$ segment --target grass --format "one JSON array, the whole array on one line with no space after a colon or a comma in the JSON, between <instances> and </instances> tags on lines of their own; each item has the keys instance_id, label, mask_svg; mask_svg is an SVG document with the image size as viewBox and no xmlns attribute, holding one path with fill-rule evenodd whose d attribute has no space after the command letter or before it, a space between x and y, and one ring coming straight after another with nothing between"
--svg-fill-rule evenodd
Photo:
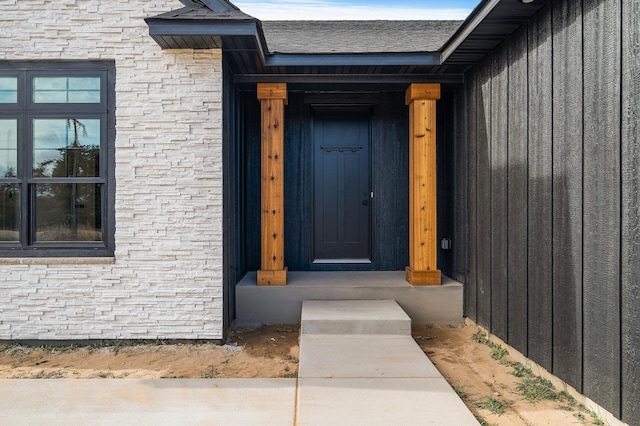
<instances>
[{"instance_id":1,"label":"grass","mask_svg":"<svg viewBox=\"0 0 640 426\"><path fill-rule=\"evenodd\" d=\"M493 414L498 415L503 415L507 408L507 404L500 400L491 396L487 396L479 400L475 404L477 408L487 410Z\"/></svg>"},{"instance_id":2,"label":"grass","mask_svg":"<svg viewBox=\"0 0 640 426\"><path fill-rule=\"evenodd\" d=\"M500 345L494 345L491 349L491 355L492 359L497 360L501 360L505 357L509 355L509 353L505 348Z\"/></svg>"},{"instance_id":3,"label":"grass","mask_svg":"<svg viewBox=\"0 0 640 426\"><path fill-rule=\"evenodd\" d=\"M520 363L516 362L509 366L511 366L513 370L508 373L520 378L529 378L533 377L533 375L532 370L526 367Z\"/></svg>"},{"instance_id":4,"label":"grass","mask_svg":"<svg viewBox=\"0 0 640 426\"><path fill-rule=\"evenodd\" d=\"M462 399L466 399L469 395L468 392L466 392L463 385L458 384L454 386L454 390L458 396Z\"/></svg>"},{"instance_id":5,"label":"grass","mask_svg":"<svg viewBox=\"0 0 640 426\"><path fill-rule=\"evenodd\" d=\"M529 402L534 404L543 401L555 401L559 403L557 409L569 412L576 411L573 415L579 421L586 422L588 417L592 418L590 423L597 426L606 425L594 411L588 409L582 404L577 404L575 398L565 390L559 392L550 381L540 376L535 376L531 369L518 362L513 361L508 358L509 353L505 348L491 340L488 334L478 331L470 337L473 341L488 346L491 350L491 358L512 369L509 374L521 379L516 386L516 392ZM475 403L477 408L484 409L498 415L503 414L507 406L504 402L490 396L481 399ZM479 416L478 421L483 425L489 425L483 418Z\"/></svg>"},{"instance_id":6,"label":"grass","mask_svg":"<svg viewBox=\"0 0 640 426\"><path fill-rule=\"evenodd\" d=\"M539 376L535 377L524 377L516 386L516 390L523 398L532 403L536 403L545 400L556 401L560 399L560 396L555 387L550 381Z\"/></svg>"},{"instance_id":7,"label":"grass","mask_svg":"<svg viewBox=\"0 0 640 426\"><path fill-rule=\"evenodd\" d=\"M509 353L507 349L500 345L495 343L488 338L485 334L480 332L477 332L470 337L476 342L482 344L487 345L491 350L491 355L492 359L500 361L504 359Z\"/></svg>"}]
</instances>

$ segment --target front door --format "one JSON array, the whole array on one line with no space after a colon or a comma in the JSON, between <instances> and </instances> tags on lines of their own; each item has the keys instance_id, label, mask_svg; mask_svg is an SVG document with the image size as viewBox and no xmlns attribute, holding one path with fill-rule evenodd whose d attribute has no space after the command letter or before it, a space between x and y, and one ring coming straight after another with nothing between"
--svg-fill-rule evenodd
<instances>
[{"instance_id":1,"label":"front door","mask_svg":"<svg viewBox=\"0 0 640 426\"><path fill-rule=\"evenodd\" d=\"M370 109L362 107L318 107L314 109L313 134L313 224L313 263L368 263L371 259L370 241L371 237L370 220L370 207L371 203L369 150L370 140Z\"/></svg>"}]
</instances>

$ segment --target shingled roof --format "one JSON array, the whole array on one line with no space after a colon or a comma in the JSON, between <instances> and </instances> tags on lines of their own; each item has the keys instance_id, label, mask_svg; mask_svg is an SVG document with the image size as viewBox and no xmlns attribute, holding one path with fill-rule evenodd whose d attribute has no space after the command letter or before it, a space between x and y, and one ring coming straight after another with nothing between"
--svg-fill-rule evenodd
<instances>
[{"instance_id":1,"label":"shingled roof","mask_svg":"<svg viewBox=\"0 0 640 426\"><path fill-rule=\"evenodd\" d=\"M464 21L393 21L378 20L374 21L261 21L268 53L306 54L341 53L353 54L362 53L376 53L437 52ZM237 9L231 9L214 11L198 2L194 2L182 8L155 16L150 19L169 22L176 21L223 23L260 22L260 21Z\"/></svg>"},{"instance_id":2,"label":"shingled roof","mask_svg":"<svg viewBox=\"0 0 640 426\"><path fill-rule=\"evenodd\" d=\"M387 21L377 20L375 21L261 21L269 53L310 54L337 53L390 53L413 52L437 52L464 21Z\"/></svg>"}]
</instances>

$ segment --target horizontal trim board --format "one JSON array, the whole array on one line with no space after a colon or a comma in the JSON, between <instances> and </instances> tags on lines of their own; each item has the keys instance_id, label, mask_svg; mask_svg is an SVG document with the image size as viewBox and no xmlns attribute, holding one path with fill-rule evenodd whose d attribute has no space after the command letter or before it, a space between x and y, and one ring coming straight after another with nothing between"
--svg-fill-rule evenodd
<instances>
[{"instance_id":1,"label":"horizontal trim board","mask_svg":"<svg viewBox=\"0 0 640 426\"><path fill-rule=\"evenodd\" d=\"M305 83L342 84L400 84L423 83L464 84L464 74L380 74L376 75L370 74L241 74L233 76L236 84L252 84L261 82Z\"/></svg>"},{"instance_id":2,"label":"horizontal trim board","mask_svg":"<svg viewBox=\"0 0 640 426\"><path fill-rule=\"evenodd\" d=\"M374 66L397 65L425 65L436 66L441 64L439 53L405 54L393 54L381 53L379 54L278 54L270 55L265 58L265 65L277 67L282 66Z\"/></svg>"},{"instance_id":3,"label":"horizontal trim board","mask_svg":"<svg viewBox=\"0 0 640 426\"><path fill-rule=\"evenodd\" d=\"M169 22L162 20L154 20L148 19L147 23L149 27L149 34L152 36L215 36L253 36L258 37L256 22L215 22L207 21L199 22L187 21Z\"/></svg>"}]
</instances>

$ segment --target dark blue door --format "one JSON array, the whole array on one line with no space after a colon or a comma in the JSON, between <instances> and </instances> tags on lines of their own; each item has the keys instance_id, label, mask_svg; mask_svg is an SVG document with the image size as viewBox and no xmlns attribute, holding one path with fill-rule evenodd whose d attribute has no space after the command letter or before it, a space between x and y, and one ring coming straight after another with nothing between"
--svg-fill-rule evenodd
<instances>
[{"instance_id":1,"label":"dark blue door","mask_svg":"<svg viewBox=\"0 0 640 426\"><path fill-rule=\"evenodd\" d=\"M371 199L369 150L370 138L370 108L354 107L314 107L313 138L314 181L313 196L314 207L313 258L314 263L356 263L369 262L371 257L370 242L371 237L370 220Z\"/></svg>"}]
</instances>

